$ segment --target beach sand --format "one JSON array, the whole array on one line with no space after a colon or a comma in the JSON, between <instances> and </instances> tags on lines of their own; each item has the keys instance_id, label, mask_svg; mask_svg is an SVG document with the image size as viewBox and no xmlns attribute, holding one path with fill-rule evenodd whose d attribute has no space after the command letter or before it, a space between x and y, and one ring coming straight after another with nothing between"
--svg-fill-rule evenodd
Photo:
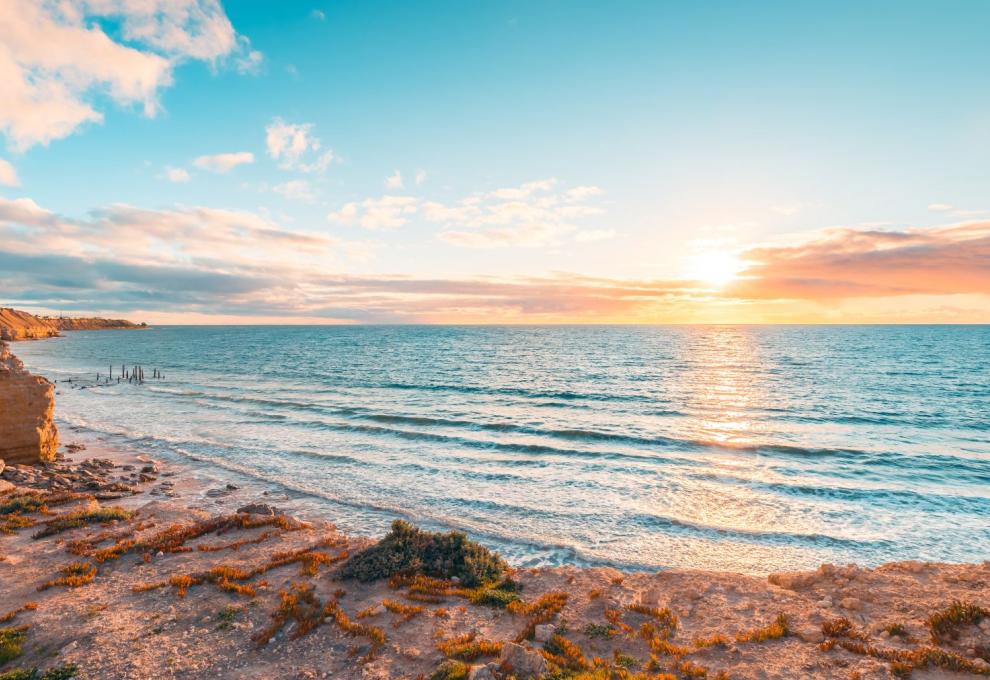
<instances>
[{"instance_id":1,"label":"beach sand","mask_svg":"<svg viewBox=\"0 0 990 680\"><path fill-rule=\"evenodd\" d=\"M80 499L22 515L36 524L0 533L0 616L16 611L1 627L24 627L21 654L0 668L54 668L73 663L84 678L430 678L451 654L467 660L464 666L447 662L448 677L497 678L570 667L554 677L793 678L948 678L990 674L990 617L983 618L981 608L990 607L990 563L960 565L901 562L873 569L827 565L814 572L761 577L687 570L624 574L612 569L549 568L513 571L522 603L508 609L472 603L455 584L420 586L341 580L336 572L346 556L370 545L372 540L341 535L332 524L284 515L236 514L237 508L253 503L278 503L252 489L229 488L180 463L155 461L137 452L91 446L67 454L62 476L75 489L126 483L139 493L102 493L104 500ZM139 545L172 526L190 526L225 514L233 527L219 535L214 532L151 553ZM119 507L134 514L109 524L91 523L44 538L32 538L46 523L80 509ZM54 470L46 476L7 471L19 487L0 496L0 505L25 489L50 485ZM955 601L977 605L973 610L955 610L934 640L929 618ZM38 587L61 575L60 569L78 562L83 585ZM113 560L98 550L116 545L120 554ZM285 620L273 618L282 606Z\"/></svg>"}]
</instances>

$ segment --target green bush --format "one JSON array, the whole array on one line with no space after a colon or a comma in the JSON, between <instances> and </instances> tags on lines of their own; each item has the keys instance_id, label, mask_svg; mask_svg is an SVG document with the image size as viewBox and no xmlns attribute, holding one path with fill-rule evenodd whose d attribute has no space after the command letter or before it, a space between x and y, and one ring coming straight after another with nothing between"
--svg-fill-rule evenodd
<instances>
[{"instance_id":1,"label":"green bush","mask_svg":"<svg viewBox=\"0 0 990 680\"><path fill-rule=\"evenodd\" d=\"M402 520L396 520L387 535L375 545L354 555L343 565L341 573L344 578L355 578L362 581L368 581L400 575L407 576L422 574L431 577L447 579L457 577L465 587L472 587L497 580L508 567L499 555L468 539L463 532L436 533L424 531Z\"/></svg>"}]
</instances>

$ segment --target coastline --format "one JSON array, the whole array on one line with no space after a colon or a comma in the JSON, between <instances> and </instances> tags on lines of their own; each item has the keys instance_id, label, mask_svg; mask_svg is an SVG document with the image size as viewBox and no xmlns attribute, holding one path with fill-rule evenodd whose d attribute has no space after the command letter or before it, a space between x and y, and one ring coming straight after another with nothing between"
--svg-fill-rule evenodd
<instances>
[{"instance_id":1,"label":"coastline","mask_svg":"<svg viewBox=\"0 0 990 680\"><path fill-rule=\"evenodd\" d=\"M521 678L528 663L538 672L563 651L545 640L554 633L569 641L572 667L564 677L580 677L578 668L647 673L641 677L820 678L888 678L899 657L916 659L915 677L949 677L929 674L934 666L951 664L977 674L990 674L990 665L979 656L990 653L990 617L975 625L961 625L936 646L926 619L958 600L986 607L990 564L892 563L873 569L825 566L816 571L759 577L684 569L625 574L609 568L561 567L511 570L523 602L531 605L557 597L565 603L540 619L540 627L514 646L533 615L475 603L450 591L425 597L381 580L369 583L339 579L340 556L370 546L372 540L342 535L331 523L292 516L291 502L248 489L220 487L219 480L180 462L153 460L138 451L92 445L75 450L69 431L65 468L79 471L84 460L101 459L108 479L133 482L138 493L95 502L136 513L111 525L91 524L35 541L31 527L0 535L0 583L4 583L4 614L35 602L38 608L19 611L7 625L29 625L22 655L0 669L76 665L80 677L367 678L432 677L450 652L467 662L447 661L446 668L495 679L511 664ZM158 552L145 557L130 553L100 562L95 551L123 540L142 540L176 524L186 526L225 515L252 503L273 504L300 528L265 534L267 527L241 528L192 540L178 552ZM189 587L183 597L173 585L135 593L136 588L217 567L253 568L280 553L310 549L316 544L328 557L308 569L292 562L245 581L252 592L233 592L209 582ZM272 615L301 593L338 607L351 631L332 616L289 618L267 644L258 645L258 634L273 623ZM36 590L68 564L82 560L97 570L92 581L75 588L60 586ZM23 514L40 524L94 502L83 500L48 509L49 515ZM656 631L659 616L676 616L676 627L664 638L642 632ZM353 625L382 631L381 646ZM102 538L81 555L76 541ZM836 633L836 621L846 621L851 628L826 637L822 628ZM888 633L894 624L902 626L907 638ZM783 614L787 630L773 629ZM558 654L540 655L549 646ZM0 496L7 500L24 488Z\"/></svg>"}]
</instances>

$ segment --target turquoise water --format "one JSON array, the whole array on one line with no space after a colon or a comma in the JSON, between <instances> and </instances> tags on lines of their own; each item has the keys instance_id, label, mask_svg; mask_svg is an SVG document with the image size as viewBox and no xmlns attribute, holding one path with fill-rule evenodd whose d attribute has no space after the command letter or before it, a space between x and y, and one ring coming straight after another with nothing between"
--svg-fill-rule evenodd
<instances>
[{"instance_id":1,"label":"turquoise water","mask_svg":"<svg viewBox=\"0 0 990 680\"><path fill-rule=\"evenodd\" d=\"M896 559L971 561L990 559L990 326L846 326L842 327L158 327L146 331L82 332L13 347L30 368L53 379L90 379L113 363L163 368L166 381L77 389L60 382L56 413L62 427L93 437L144 449L155 456L188 458L267 488L279 489L352 532L379 533L397 515L434 527L463 528L520 564L611 564L624 568L693 567L757 573L836 562L879 563Z\"/></svg>"}]
</instances>

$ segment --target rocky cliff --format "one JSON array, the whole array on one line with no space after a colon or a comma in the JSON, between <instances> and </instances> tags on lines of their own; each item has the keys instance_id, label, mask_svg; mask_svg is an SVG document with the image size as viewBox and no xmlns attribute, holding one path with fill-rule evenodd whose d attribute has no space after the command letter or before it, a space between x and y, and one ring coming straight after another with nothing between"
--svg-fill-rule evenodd
<instances>
[{"instance_id":1,"label":"rocky cliff","mask_svg":"<svg viewBox=\"0 0 990 680\"><path fill-rule=\"evenodd\" d=\"M53 460L59 442L57 428L53 420L54 404L54 387L45 378L28 373L18 359L11 354L6 343L0 340L0 459L8 463L34 464Z\"/></svg>"},{"instance_id":2,"label":"rocky cliff","mask_svg":"<svg viewBox=\"0 0 990 680\"><path fill-rule=\"evenodd\" d=\"M0 340L15 340L34 339L51 337L59 335L58 328L49 322L25 312L9 308L0 307Z\"/></svg>"},{"instance_id":3,"label":"rocky cliff","mask_svg":"<svg viewBox=\"0 0 990 680\"><path fill-rule=\"evenodd\" d=\"M0 340L20 340L45 338L57 336L61 331L126 329L136 329L145 328L146 324L138 324L122 319L110 319L94 317L78 317L80 318L35 316L26 312L9 308L0 308Z\"/></svg>"},{"instance_id":4,"label":"rocky cliff","mask_svg":"<svg viewBox=\"0 0 990 680\"><path fill-rule=\"evenodd\" d=\"M137 329L147 327L144 323L138 324L122 319L111 319L95 317L80 317L76 318L64 317L38 317L43 321L53 326L59 331L129 329Z\"/></svg>"}]
</instances>

